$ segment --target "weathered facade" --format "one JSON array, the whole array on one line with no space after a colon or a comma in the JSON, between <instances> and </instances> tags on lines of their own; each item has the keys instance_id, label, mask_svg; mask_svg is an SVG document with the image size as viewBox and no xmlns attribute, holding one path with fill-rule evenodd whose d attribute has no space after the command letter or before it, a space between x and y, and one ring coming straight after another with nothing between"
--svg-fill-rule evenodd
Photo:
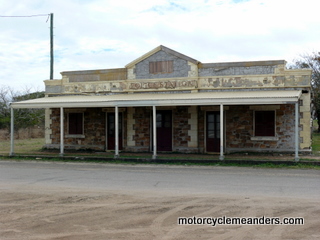
<instances>
[{"instance_id":1,"label":"weathered facade","mask_svg":"<svg viewBox=\"0 0 320 240\"><path fill-rule=\"evenodd\" d=\"M55 148L92 149L102 151L115 151L153 152L155 158L157 152L203 153L220 152L221 158L225 152L253 151L272 151L281 152L310 151L311 145L310 86L311 70L298 70L286 69L284 60L222 63L203 63L163 46L159 46L146 54L125 66L125 68L81 71L62 72L62 80L45 80L47 96L41 105L40 101L34 103L36 107L46 107L46 147Z\"/></svg>"}]
</instances>

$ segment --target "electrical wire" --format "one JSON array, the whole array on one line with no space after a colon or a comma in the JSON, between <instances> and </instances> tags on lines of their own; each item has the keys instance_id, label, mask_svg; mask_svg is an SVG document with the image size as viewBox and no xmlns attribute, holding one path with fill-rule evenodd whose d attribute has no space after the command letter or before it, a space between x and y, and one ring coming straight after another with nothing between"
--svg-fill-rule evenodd
<instances>
[{"instance_id":1,"label":"electrical wire","mask_svg":"<svg viewBox=\"0 0 320 240\"><path fill-rule=\"evenodd\" d=\"M37 14L39 15L35 15L23 16L4 16L0 15L0 17L10 17L14 18L19 17L34 17L47 16L51 14Z\"/></svg>"}]
</instances>

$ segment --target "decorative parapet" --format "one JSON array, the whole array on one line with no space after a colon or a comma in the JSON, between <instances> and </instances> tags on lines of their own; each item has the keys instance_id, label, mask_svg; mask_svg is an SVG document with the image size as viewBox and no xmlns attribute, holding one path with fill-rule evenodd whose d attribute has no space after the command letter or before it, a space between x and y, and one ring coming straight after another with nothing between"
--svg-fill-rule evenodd
<instances>
[{"instance_id":1,"label":"decorative parapet","mask_svg":"<svg viewBox=\"0 0 320 240\"><path fill-rule=\"evenodd\" d=\"M237 62L215 63L203 63L199 64L199 77L213 76L217 76L240 75L250 75L271 74L280 73L282 69L283 72L286 62L283 60L278 60L274 61L263 61L241 62Z\"/></svg>"},{"instance_id":2,"label":"decorative parapet","mask_svg":"<svg viewBox=\"0 0 320 240\"><path fill-rule=\"evenodd\" d=\"M216 77L200 78L199 83L199 88L204 89L214 89L237 88L257 88L280 87L310 87L310 75L288 75L284 74L285 75L267 75L245 76L222 76Z\"/></svg>"},{"instance_id":3,"label":"decorative parapet","mask_svg":"<svg viewBox=\"0 0 320 240\"><path fill-rule=\"evenodd\" d=\"M188 62L188 65L190 69L188 72L188 77L198 77L198 71L199 73L198 69L198 65L193 63L194 62Z\"/></svg>"},{"instance_id":4,"label":"decorative parapet","mask_svg":"<svg viewBox=\"0 0 320 240\"><path fill-rule=\"evenodd\" d=\"M128 73L127 72L128 80L136 79L135 68L135 66L132 67L127 69L127 71Z\"/></svg>"},{"instance_id":5,"label":"decorative parapet","mask_svg":"<svg viewBox=\"0 0 320 240\"><path fill-rule=\"evenodd\" d=\"M61 72L62 76L68 78L69 83L74 82L86 82L105 81L122 80L126 80L127 78L127 69L125 68L119 68L115 69L107 69L95 70L79 71Z\"/></svg>"},{"instance_id":6,"label":"decorative parapet","mask_svg":"<svg viewBox=\"0 0 320 240\"><path fill-rule=\"evenodd\" d=\"M82 71L62 72L63 79L59 80L45 80L46 94L70 94L89 93L136 92L159 91L168 91L173 90L177 91L204 90L234 89L255 88L265 88L310 87L311 73L310 69L293 70L284 68L283 61L267 61L265 62L259 62L255 64L243 63L222 64L196 64L188 61L189 71L186 77L141 79L136 79L134 67L130 68ZM248 74L235 74L235 68L247 68ZM204 72L200 73L203 69L207 69L211 75L205 76ZM278 65L268 66L270 62L279 62ZM214 76L214 72L222 74ZM231 75L222 75L227 72Z\"/></svg>"}]
</instances>

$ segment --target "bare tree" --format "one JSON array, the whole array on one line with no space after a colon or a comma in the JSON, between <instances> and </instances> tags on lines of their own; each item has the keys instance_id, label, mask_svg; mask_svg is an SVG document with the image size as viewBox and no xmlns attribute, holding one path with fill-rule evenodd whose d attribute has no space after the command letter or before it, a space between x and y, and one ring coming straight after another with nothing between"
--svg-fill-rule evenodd
<instances>
[{"instance_id":1,"label":"bare tree","mask_svg":"<svg viewBox=\"0 0 320 240\"><path fill-rule=\"evenodd\" d=\"M10 125L10 120L11 116L10 109L10 103L13 102L26 100L33 99L41 97L44 97L44 92L35 91L37 92L32 92L32 88L26 87L23 91L23 93L15 91L9 86L0 86L0 129L5 128L9 129ZM16 129L30 127L36 125L44 126L44 109L16 109L15 112L15 119L14 123Z\"/></svg>"},{"instance_id":2,"label":"bare tree","mask_svg":"<svg viewBox=\"0 0 320 240\"><path fill-rule=\"evenodd\" d=\"M312 100L315 114L313 116L317 118L319 127L317 132L320 132L320 80L320 52L314 52L310 53L301 55L300 58L295 60L293 66L290 67L295 68L308 68L312 69L311 88L312 86Z\"/></svg>"},{"instance_id":3,"label":"bare tree","mask_svg":"<svg viewBox=\"0 0 320 240\"><path fill-rule=\"evenodd\" d=\"M10 124L10 112L9 105L12 101L13 95L12 97L13 91L10 87L6 86L1 86L0 89L0 129L3 128L9 128Z\"/></svg>"}]
</instances>

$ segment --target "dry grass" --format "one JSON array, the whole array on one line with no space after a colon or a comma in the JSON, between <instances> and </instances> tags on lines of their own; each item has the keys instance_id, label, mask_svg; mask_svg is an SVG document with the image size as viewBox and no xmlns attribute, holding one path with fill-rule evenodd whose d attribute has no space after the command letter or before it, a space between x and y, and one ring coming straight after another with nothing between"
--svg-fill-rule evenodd
<instances>
[{"instance_id":1,"label":"dry grass","mask_svg":"<svg viewBox=\"0 0 320 240\"><path fill-rule=\"evenodd\" d=\"M22 139L14 140L14 152L17 153L35 153L41 151L42 148L45 143L45 139L43 138L31 138L29 139ZM4 155L9 154L10 150L10 142L9 140L5 140L0 142L0 154Z\"/></svg>"}]
</instances>

